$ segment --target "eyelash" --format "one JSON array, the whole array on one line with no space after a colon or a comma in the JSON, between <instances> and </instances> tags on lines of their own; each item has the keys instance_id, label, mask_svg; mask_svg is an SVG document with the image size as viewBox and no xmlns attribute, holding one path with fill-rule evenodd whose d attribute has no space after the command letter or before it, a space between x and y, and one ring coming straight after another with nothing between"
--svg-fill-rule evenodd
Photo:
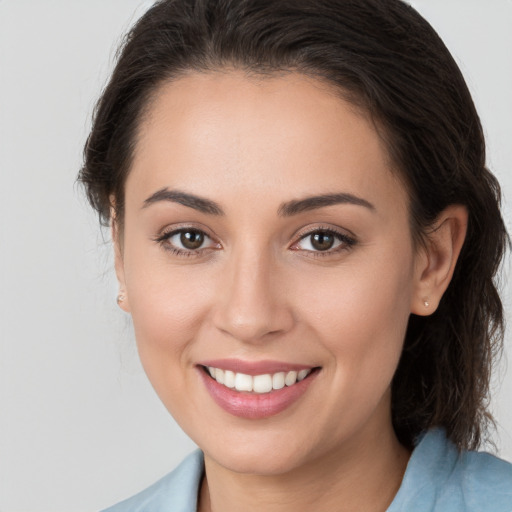
<instances>
[{"instance_id":1,"label":"eyelash","mask_svg":"<svg viewBox=\"0 0 512 512\"><path fill-rule=\"evenodd\" d=\"M357 240L353 237L346 234L331 227L324 227L320 226L312 229L299 235L299 239L291 247L296 246L302 241L315 234L321 233L333 236L337 240L341 242L339 246L333 249L329 249L324 251L316 250L318 251L310 250L301 250L308 253L308 257L321 258L332 256L351 249L357 244ZM292 249L299 251L302 249Z\"/></svg>"},{"instance_id":2,"label":"eyelash","mask_svg":"<svg viewBox=\"0 0 512 512\"><path fill-rule=\"evenodd\" d=\"M196 257L201 255L204 251L209 249L209 247L200 248L196 250L190 249L181 249L172 245L169 241L173 236L185 233L195 233L203 235L206 239L213 240L204 230L193 227L181 227L183 228L174 229L170 231L164 232L153 241L158 243L167 251L174 255L181 257Z\"/></svg>"},{"instance_id":3,"label":"eyelash","mask_svg":"<svg viewBox=\"0 0 512 512\"><path fill-rule=\"evenodd\" d=\"M328 257L338 253L352 249L357 243L357 239L330 227L317 227L301 234L297 241L289 249L311 253L307 256L317 258ZM214 241L205 231L197 228L189 227L184 227L163 233L153 240L161 245L164 249L174 255L181 257L195 257L199 256L211 247L200 248L196 250L190 249L181 249L170 244L169 241L173 236L180 234L194 232L202 235L207 239ZM332 236L342 243L333 250L329 249L324 251L316 250L294 249L300 242L317 233L327 234Z\"/></svg>"}]
</instances>

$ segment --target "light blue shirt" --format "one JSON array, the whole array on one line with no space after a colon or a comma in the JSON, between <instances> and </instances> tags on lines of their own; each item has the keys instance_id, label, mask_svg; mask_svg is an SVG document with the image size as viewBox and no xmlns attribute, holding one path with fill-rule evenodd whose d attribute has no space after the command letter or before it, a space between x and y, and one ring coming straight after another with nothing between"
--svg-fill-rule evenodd
<instances>
[{"instance_id":1,"label":"light blue shirt","mask_svg":"<svg viewBox=\"0 0 512 512\"><path fill-rule=\"evenodd\" d=\"M459 453L453 444L447 440L442 430L434 429L424 435L415 448L410 459L400 489L386 512L512 512L512 464L486 453L476 452L465 452ZM204 469L204 465L202 452L198 450L190 455L172 472L139 494L108 509L103 512L196 512L198 489Z\"/></svg>"}]
</instances>

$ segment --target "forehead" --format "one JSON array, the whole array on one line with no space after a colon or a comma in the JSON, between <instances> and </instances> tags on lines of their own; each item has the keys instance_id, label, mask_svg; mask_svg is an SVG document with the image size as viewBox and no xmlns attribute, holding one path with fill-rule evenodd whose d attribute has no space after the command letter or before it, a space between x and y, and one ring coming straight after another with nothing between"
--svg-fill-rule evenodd
<instances>
[{"instance_id":1,"label":"forehead","mask_svg":"<svg viewBox=\"0 0 512 512\"><path fill-rule=\"evenodd\" d=\"M380 196L393 193L402 205L406 202L405 192L391 167L385 146L370 119L340 97L332 87L318 80L294 73L265 77L248 76L239 70L209 73L191 73L161 86L153 98L140 125L132 169L127 182L127 194L132 190L149 194L163 187L176 188L214 196L220 200L234 191L267 200L275 196L275 201L308 195L342 190L349 193L366 193L372 203Z\"/></svg>"}]
</instances>

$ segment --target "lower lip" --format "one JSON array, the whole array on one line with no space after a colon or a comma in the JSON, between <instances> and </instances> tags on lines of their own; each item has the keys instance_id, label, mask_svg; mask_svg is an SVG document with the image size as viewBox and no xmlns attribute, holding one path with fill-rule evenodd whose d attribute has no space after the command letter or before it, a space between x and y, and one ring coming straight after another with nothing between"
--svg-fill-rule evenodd
<instances>
[{"instance_id":1,"label":"lower lip","mask_svg":"<svg viewBox=\"0 0 512 512\"><path fill-rule=\"evenodd\" d=\"M291 386L261 394L244 392L239 392L220 384L206 373L201 366L198 370L208 391L214 400L222 409L235 416L248 419L261 419L273 416L285 410L298 400L304 394L319 372L315 370L303 380Z\"/></svg>"}]
</instances>

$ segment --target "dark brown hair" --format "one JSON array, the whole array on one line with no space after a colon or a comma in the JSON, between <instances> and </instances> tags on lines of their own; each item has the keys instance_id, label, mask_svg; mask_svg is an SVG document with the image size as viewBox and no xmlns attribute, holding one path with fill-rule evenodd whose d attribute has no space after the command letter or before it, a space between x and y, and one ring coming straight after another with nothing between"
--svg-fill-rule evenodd
<instances>
[{"instance_id":1,"label":"dark brown hair","mask_svg":"<svg viewBox=\"0 0 512 512\"><path fill-rule=\"evenodd\" d=\"M465 204L469 213L468 233L451 283L434 315L422 317L411 316L401 359L393 382L392 412L395 431L404 444L411 447L417 435L429 427L442 426L458 448L477 448L488 427L487 403L491 365L501 348L503 333L503 309L494 281L508 239L500 212L500 185L485 166L485 145L480 121L461 72L435 30L411 7L400 0L163 0L156 3L129 32L119 54L116 68L98 103L79 178L85 184L89 200L106 225L110 220L111 197L115 200L117 222L123 222L124 186L136 143L137 128L152 96L160 85L189 71L205 72L231 67L262 75L291 71L313 76L334 85L344 98L362 108L371 116L385 140L395 168L409 190L412 233L416 241L424 239L437 216L450 204Z\"/></svg>"}]
</instances>

